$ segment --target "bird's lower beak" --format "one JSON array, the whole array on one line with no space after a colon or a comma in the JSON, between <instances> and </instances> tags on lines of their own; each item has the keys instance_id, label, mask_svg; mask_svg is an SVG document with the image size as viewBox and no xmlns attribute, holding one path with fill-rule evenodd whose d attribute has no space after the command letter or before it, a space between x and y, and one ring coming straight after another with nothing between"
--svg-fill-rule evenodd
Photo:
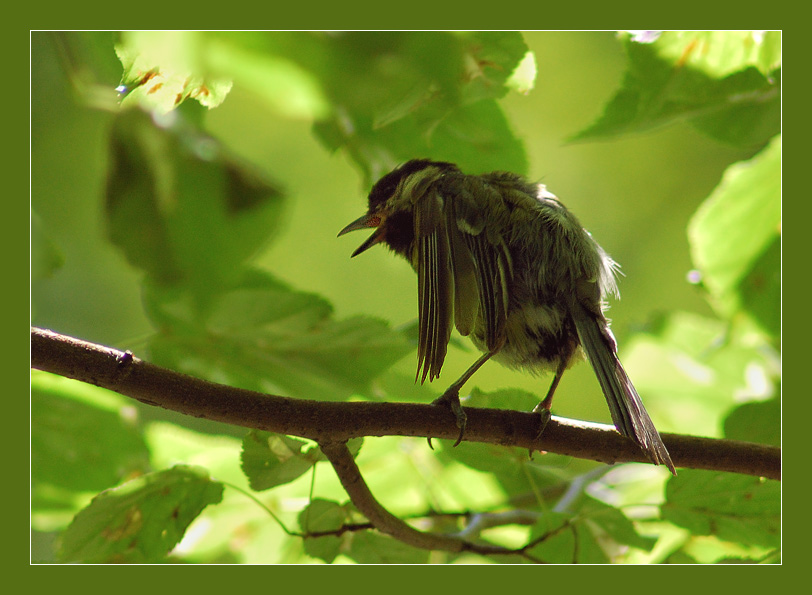
<instances>
[{"instance_id":1,"label":"bird's lower beak","mask_svg":"<svg viewBox=\"0 0 812 595\"><path fill-rule=\"evenodd\" d=\"M368 249L383 240L385 228L381 225L382 221L380 215L366 214L349 224L338 233L339 237L349 232L369 228L377 228L373 234L357 249L353 253L350 257L354 257Z\"/></svg>"}]
</instances>

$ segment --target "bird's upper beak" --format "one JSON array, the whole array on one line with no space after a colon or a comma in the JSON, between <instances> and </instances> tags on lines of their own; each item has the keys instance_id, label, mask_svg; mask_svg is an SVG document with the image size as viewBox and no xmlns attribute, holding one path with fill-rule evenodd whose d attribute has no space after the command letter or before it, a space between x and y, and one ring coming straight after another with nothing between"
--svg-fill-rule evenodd
<instances>
[{"instance_id":1,"label":"bird's upper beak","mask_svg":"<svg viewBox=\"0 0 812 595\"><path fill-rule=\"evenodd\" d=\"M382 219L380 214L365 214L342 229L338 234L339 237L349 232L369 228L376 228L375 232L357 249L353 253L350 257L354 257L378 243L382 241L385 233L385 228L382 224Z\"/></svg>"}]
</instances>

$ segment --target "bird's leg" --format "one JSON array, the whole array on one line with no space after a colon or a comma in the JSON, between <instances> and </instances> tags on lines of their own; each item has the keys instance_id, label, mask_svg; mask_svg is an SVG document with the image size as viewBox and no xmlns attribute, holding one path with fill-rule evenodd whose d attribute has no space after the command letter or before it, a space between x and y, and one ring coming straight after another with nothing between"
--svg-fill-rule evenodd
<instances>
[{"instance_id":1,"label":"bird's leg","mask_svg":"<svg viewBox=\"0 0 812 595\"><path fill-rule=\"evenodd\" d=\"M566 368L567 362L562 358L547 394L543 401L538 404L531 412L540 414L540 421L538 429L534 439L534 443L539 440L551 417L551 411L552 399L563 374ZM530 458L532 458L533 450L532 447L529 451Z\"/></svg>"},{"instance_id":2,"label":"bird's leg","mask_svg":"<svg viewBox=\"0 0 812 595\"><path fill-rule=\"evenodd\" d=\"M482 356L456 381L437 399L432 402L432 405L442 405L449 408L455 417L456 424L460 431L457 439L453 446L456 447L461 441L464 435L467 423L467 417L461 405L459 397L459 392L463 386L478 369L491 357L496 353L496 349ZM433 449L431 441L431 437L428 437L428 445Z\"/></svg>"}]
</instances>

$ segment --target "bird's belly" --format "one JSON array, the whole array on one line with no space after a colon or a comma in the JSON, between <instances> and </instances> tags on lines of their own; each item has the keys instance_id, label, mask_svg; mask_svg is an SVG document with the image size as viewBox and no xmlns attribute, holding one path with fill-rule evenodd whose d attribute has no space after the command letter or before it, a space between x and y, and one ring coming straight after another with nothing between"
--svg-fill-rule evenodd
<instances>
[{"instance_id":1,"label":"bird's belly","mask_svg":"<svg viewBox=\"0 0 812 595\"><path fill-rule=\"evenodd\" d=\"M562 361L568 365L575 360L574 356L580 355L579 341L573 322L562 306L534 304L513 309L509 312L506 321L504 346L491 358L507 367L539 373L557 369ZM486 351L484 334L472 333L472 340L480 350Z\"/></svg>"}]
</instances>

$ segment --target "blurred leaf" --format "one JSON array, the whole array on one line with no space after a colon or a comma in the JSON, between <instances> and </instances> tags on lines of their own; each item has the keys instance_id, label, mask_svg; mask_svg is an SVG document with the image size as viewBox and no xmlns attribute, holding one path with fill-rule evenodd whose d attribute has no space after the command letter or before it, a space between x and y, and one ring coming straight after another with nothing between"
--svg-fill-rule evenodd
<instances>
[{"instance_id":1,"label":"blurred leaf","mask_svg":"<svg viewBox=\"0 0 812 595\"><path fill-rule=\"evenodd\" d=\"M205 50L206 33L191 31L126 31L121 33L121 41L115 49L124 69L118 91L123 97L123 104L128 105L136 102L148 109L154 109L166 113L190 98L197 100L200 104L209 108L217 107L224 101L232 86L232 82L226 78L212 76L205 58L209 54Z\"/></svg>"},{"instance_id":2,"label":"blurred leaf","mask_svg":"<svg viewBox=\"0 0 812 595\"><path fill-rule=\"evenodd\" d=\"M377 398L391 402L428 403L436 399L445 388L428 383L421 384L415 381L415 373L401 373L392 368L375 379L373 389Z\"/></svg>"},{"instance_id":3,"label":"blurred leaf","mask_svg":"<svg viewBox=\"0 0 812 595\"><path fill-rule=\"evenodd\" d=\"M536 453L531 461L527 449L502 447L498 445L471 443L463 443L454 448L443 448L440 459L445 462L453 460L480 472L492 474L498 482L502 492L507 495L523 496L536 490L553 488L562 484L561 469L571 462L571 458L557 455Z\"/></svg>"},{"instance_id":4,"label":"blurred leaf","mask_svg":"<svg viewBox=\"0 0 812 595\"><path fill-rule=\"evenodd\" d=\"M497 99L505 96L510 89L530 90L533 86L536 73L534 55L530 52L521 34L515 32L495 31L477 31L460 34L464 47L466 66L468 74L463 91L466 102L477 101L481 99Z\"/></svg>"},{"instance_id":5,"label":"blurred leaf","mask_svg":"<svg viewBox=\"0 0 812 595\"><path fill-rule=\"evenodd\" d=\"M38 486L45 484L75 491L98 491L116 484L127 476L147 471L149 454L137 424L136 411L127 399L107 390L43 373L32 373L31 388L31 464L35 507Z\"/></svg>"},{"instance_id":6,"label":"blurred leaf","mask_svg":"<svg viewBox=\"0 0 812 595\"><path fill-rule=\"evenodd\" d=\"M763 346L733 332L721 321L683 312L674 312L664 317L649 333L635 335L627 344L623 354L623 361L648 409L661 431L689 431L694 435L721 436L722 421L738 399L764 398L772 393L773 389L768 380L765 387L762 378L770 379L773 372L771 360L765 354ZM759 373L757 386L753 384L754 370Z\"/></svg>"},{"instance_id":7,"label":"blurred leaf","mask_svg":"<svg viewBox=\"0 0 812 595\"><path fill-rule=\"evenodd\" d=\"M531 549L531 553L548 563L607 563L624 552L628 546L647 551L654 547L656 540L640 534L633 522L618 508L597 500L583 492L576 498L570 498L565 512L556 508L552 511L544 511L531 532L530 541L541 540Z\"/></svg>"},{"instance_id":8,"label":"blurred leaf","mask_svg":"<svg viewBox=\"0 0 812 595\"><path fill-rule=\"evenodd\" d=\"M528 169L523 145L512 132L501 110L493 100L486 100L462 107L454 111L428 131L413 115L374 131L362 122L355 122L351 133L338 127L336 120L316 124L316 133L324 143L339 148L345 145L353 158L363 169L365 176L365 185L368 186L395 166L416 156L426 157L456 163L465 171L471 173L483 173L496 170L520 172Z\"/></svg>"},{"instance_id":9,"label":"blurred leaf","mask_svg":"<svg viewBox=\"0 0 812 595\"><path fill-rule=\"evenodd\" d=\"M733 74L719 82L717 88L712 90L713 96L708 97L708 113L697 113L691 123L701 132L717 140L735 145L746 147L759 147L770 141L775 135L781 133L781 70L776 71L768 79L753 67L741 72Z\"/></svg>"},{"instance_id":10,"label":"blurred leaf","mask_svg":"<svg viewBox=\"0 0 812 595\"><path fill-rule=\"evenodd\" d=\"M661 56L671 62L704 71L715 78L721 78L750 66L757 67L766 77L781 66L781 31L671 31L662 33L654 47Z\"/></svg>"},{"instance_id":11,"label":"blurred leaf","mask_svg":"<svg viewBox=\"0 0 812 595\"><path fill-rule=\"evenodd\" d=\"M772 239L769 245L753 263L748 275L742 279L738 289L743 308L750 314L752 318L773 340L776 346L781 335L781 298L782 294L781 275L782 260L781 253L782 248L780 231Z\"/></svg>"},{"instance_id":12,"label":"blurred leaf","mask_svg":"<svg viewBox=\"0 0 812 595\"><path fill-rule=\"evenodd\" d=\"M317 447L304 441L289 437L260 431L251 431L244 437L241 458L242 470L249 479L251 490L260 491L291 482L305 473L318 461L325 459Z\"/></svg>"},{"instance_id":13,"label":"blurred leaf","mask_svg":"<svg viewBox=\"0 0 812 595\"><path fill-rule=\"evenodd\" d=\"M64 256L62 252L48 236L43 227L42 221L32 209L30 217L31 272L31 276L33 280L51 277L64 263Z\"/></svg>"},{"instance_id":14,"label":"blurred leaf","mask_svg":"<svg viewBox=\"0 0 812 595\"><path fill-rule=\"evenodd\" d=\"M649 551L655 546L656 539L641 535L637 530L633 522L619 509L589 497L585 497L578 511L580 515L584 515L588 522L595 525L614 541L619 544L631 546L642 550Z\"/></svg>"},{"instance_id":15,"label":"blurred leaf","mask_svg":"<svg viewBox=\"0 0 812 595\"><path fill-rule=\"evenodd\" d=\"M586 523L575 521L571 515L551 511L543 515L533 528L530 537L530 541L540 540L538 544L529 549L528 553L546 563L553 564L605 564L611 561L599 542L596 535Z\"/></svg>"},{"instance_id":16,"label":"blurred leaf","mask_svg":"<svg viewBox=\"0 0 812 595\"><path fill-rule=\"evenodd\" d=\"M304 540L304 550L307 555L322 560L328 564L332 563L341 552L343 538L335 535L325 535L317 537L306 537Z\"/></svg>"},{"instance_id":17,"label":"blurred leaf","mask_svg":"<svg viewBox=\"0 0 812 595\"><path fill-rule=\"evenodd\" d=\"M680 549L675 552L667 557L663 562L674 565L678 565L699 564L699 561L694 558L685 552L684 550Z\"/></svg>"},{"instance_id":18,"label":"blurred leaf","mask_svg":"<svg viewBox=\"0 0 812 595\"><path fill-rule=\"evenodd\" d=\"M459 108L438 124L430 140L427 149L431 154L460 165L463 170L470 173L484 173L492 171L509 171L519 173L526 172L528 167L524 146L513 132L503 112L495 100L484 100Z\"/></svg>"},{"instance_id":19,"label":"blurred leaf","mask_svg":"<svg viewBox=\"0 0 812 595\"><path fill-rule=\"evenodd\" d=\"M312 533L318 533L334 531L338 531L348 519L347 510L342 506L335 502L321 499L314 499L299 515L299 524L303 532Z\"/></svg>"},{"instance_id":20,"label":"blurred leaf","mask_svg":"<svg viewBox=\"0 0 812 595\"><path fill-rule=\"evenodd\" d=\"M332 563L339 553L344 539L338 532L350 519L346 507L340 505L336 502L319 499L314 499L299 515L299 524L303 532L309 535L304 538L304 548L306 553L311 556L322 560L328 563ZM335 534L316 536L312 534L336 532Z\"/></svg>"},{"instance_id":21,"label":"blurred leaf","mask_svg":"<svg viewBox=\"0 0 812 595\"><path fill-rule=\"evenodd\" d=\"M465 402L472 406L490 408L524 411L531 411L541 400L537 395L528 391L517 389L504 389L491 392L485 392L475 388L471 390L470 398Z\"/></svg>"},{"instance_id":22,"label":"blurred leaf","mask_svg":"<svg viewBox=\"0 0 812 595\"><path fill-rule=\"evenodd\" d=\"M340 321L332 320L332 307L320 297L292 290L265 273L257 271L245 271L233 287L211 297L210 303L202 311L186 292L151 288L145 296L148 312L163 331L149 343L153 359L157 363L214 381L244 388L296 397L329 400L344 400L355 394L368 394L371 380L413 349L404 338L381 321L359 317Z\"/></svg>"},{"instance_id":23,"label":"blurred leaf","mask_svg":"<svg viewBox=\"0 0 812 595\"><path fill-rule=\"evenodd\" d=\"M199 431L182 427L183 420L175 422L153 420L146 426L144 434L150 451L150 459L154 469L168 468L182 461L188 464L207 469L211 475L224 482L243 485L245 477L239 465L239 456L244 430L240 428L233 428L233 433L241 437L226 435L232 428L226 428L224 433L214 433L202 423Z\"/></svg>"},{"instance_id":24,"label":"blurred leaf","mask_svg":"<svg viewBox=\"0 0 812 595\"><path fill-rule=\"evenodd\" d=\"M350 550L345 554L360 564L424 564L429 562L430 551L417 548L396 540L389 536L370 531L353 533Z\"/></svg>"},{"instance_id":25,"label":"blurred leaf","mask_svg":"<svg viewBox=\"0 0 812 595\"><path fill-rule=\"evenodd\" d=\"M780 400L776 398L767 401L746 403L733 410L726 418L724 424L724 438L776 446L781 446L781 407Z\"/></svg>"},{"instance_id":26,"label":"blurred leaf","mask_svg":"<svg viewBox=\"0 0 812 595\"><path fill-rule=\"evenodd\" d=\"M270 108L284 117L309 119L325 117L329 114L330 106L317 79L293 61L270 52L263 48L252 47L252 43L245 43L246 38L257 34L243 33L236 37L214 32L207 35L208 51L207 57L209 66L215 71L227 76L240 86L252 92Z\"/></svg>"},{"instance_id":27,"label":"blurred leaf","mask_svg":"<svg viewBox=\"0 0 812 595\"><path fill-rule=\"evenodd\" d=\"M259 249L278 228L283 203L280 191L256 172L226 155L213 139L201 136L183 124L174 113L155 120L139 110L126 110L118 114L111 137L111 163L107 180L106 201L109 230L113 242L122 249L133 266L145 270L153 282L165 285L185 284L201 295L216 290L235 275L240 264Z\"/></svg>"},{"instance_id":28,"label":"blurred leaf","mask_svg":"<svg viewBox=\"0 0 812 595\"><path fill-rule=\"evenodd\" d=\"M572 461L571 457L562 456L551 453L535 453L534 459L530 459L527 449L506 447L501 445L464 442L453 448L443 448L441 455L444 460L454 460L472 469L494 475L505 494L512 495L526 494L536 490L559 486L562 482L561 469L568 467ZM505 389L488 393L473 387L469 399L462 400L465 406L480 407L524 411L529 412L540 402L540 398L532 393L516 389Z\"/></svg>"},{"instance_id":29,"label":"blurred leaf","mask_svg":"<svg viewBox=\"0 0 812 595\"><path fill-rule=\"evenodd\" d=\"M778 564L781 562L780 557L780 552L771 553L762 558L749 558L739 557L741 558L724 557L715 561L716 564L756 564L771 563Z\"/></svg>"},{"instance_id":30,"label":"blurred leaf","mask_svg":"<svg viewBox=\"0 0 812 595\"><path fill-rule=\"evenodd\" d=\"M121 63L112 50L118 36L116 31L68 31L62 30L38 32L41 40L46 37L59 55L65 75L70 83L72 90L80 101L87 101L89 105L109 109L116 105L117 94L113 87L117 78L121 76Z\"/></svg>"},{"instance_id":31,"label":"blurred leaf","mask_svg":"<svg viewBox=\"0 0 812 595\"><path fill-rule=\"evenodd\" d=\"M723 540L771 548L779 547L781 542L780 482L746 476L700 470L680 470L679 476L669 479L666 488L666 501L662 508L663 519L689 530L693 535L714 535Z\"/></svg>"},{"instance_id":32,"label":"blurred leaf","mask_svg":"<svg viewBox=\"0 0 812 595\"><path fill-rule=\"evenodd\" d=\"M719 185L698 210L690 223L688 231L694 263L701 273L703 285L709 292L716 307L723 316L730 317L742 308L753 311L757 320L775 337L779 334L780 317L781 139L779 135L762 151L749 161L735 164L729 167Z\"/></svg>"},{"instance_id":33,"label":"blurred leaf","mask_svg":"<svg viewBox=\"0 0 812 595\"><path fill-rule=\"evenodd\" d=\"M730 44L742 43L738 32L720 32L711 41L683 38L681 32L665 32L653 43L637 43L627 36L622 40L628 55L628 69L621 88L606 106L603 115L592 125L575 135L571 140L591 140L641 132L683 120L689 121L705 133L719 140L741 146L760 146L780 132L781 115L780 70L767 75L751 64L751 54L732 57L739 62L733 64L726 58L722 61L720 52L704 53L700 50L707 47L723 49ZM719 41L729 35L737 36L729 41ZM768 46L774 48L774 43L771 35ZM771 48L765 54L773 55Z\"/></svg>"},{"instance_id":34,"label":"blurred leaf","mask_svg":"<svg viewBox=\"0 0 812 595\"><path fill-rule=\"evenodd\" d=\"M525 94L529 93L534 87L537 74L537 67L534 52L528 51L514 70L510 78L506 81L506 85L512 89L520 93Z\"/></svg>"},{"instance_id":35,"label":"blurred leaf","mask_svg":"<svg viewBox=\"0 0 812 595\"><path fill-rule=\"evenodd\" d=\"M63 561L91 563L153 563L162 561L181 539L189 525L207 505L221 502L223 485L212 481L205 470L186 466L178 466L171 469L149 474L103 492L94 498L90 505L78 514L64 535L60 556Z\"/></svg>"},{"instance_id":36,"label":"blurred leaf","mask_svg":"<svg viewBox=\"0 0 812 595\"><path fill-rule=\"evenodd\" d=\"M317 123L315 131L329 149L346 148L364 173L366 186L400 163L416 157L425 157L456 162L466 171L488 171L500 169L522 173L528 168L523 146L510 130L502 112L495 101L518 83L510 79L529 52L520 34L513 32L440 33L432 32L400 32L396 33L348 34L325 40L330 58L319 71L336 109L332 118ZM525 68L519 79L525 87L531 84L529 69Z\"/></svg>"}]
</instances>

